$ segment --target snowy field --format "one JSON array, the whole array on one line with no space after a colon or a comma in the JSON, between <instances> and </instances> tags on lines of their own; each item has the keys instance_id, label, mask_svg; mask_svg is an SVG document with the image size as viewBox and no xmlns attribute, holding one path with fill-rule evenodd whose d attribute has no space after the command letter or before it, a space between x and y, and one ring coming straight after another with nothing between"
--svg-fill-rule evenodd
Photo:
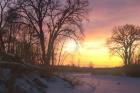
<instances>
[{"instance_id":1,"label":"snowy field","mask_svg":"<svg viewBox=\"0 0 140 93\"><path fill-rule=\"evenodd\" d=\"M134 78L123 76L111 76L99 75L83 74L70 74L66 76L71 77L76 77L74 78L80 80L81 84L76 86L77 87L72 87L66 82L60 79L57 79L57 78L49 80L48 85L47 93L140 93L140 78Z\"/></svg>"},{"instance_id":2,"label":"snowy field","mask_svg":"<svg viewBox=\"0 0 140 93\"><path fill-rule=\"evenodd\" d=\"M12 93L136 93L140 93L140 78L134 78L123 76L118 76L104 75L100 75L82 74L60 74L61 78L64 78L62 79L55 77L47 78L36 73L32 73L28 74L21 74L20 76L16 77L14 83L10 86L14 86L11 88L14 88ZM12 92L6 92L8 88L7 87L8 83L4 83L7 82L9 82L10 77L15 77L10 71L9 69L2 69L0 73L1 74L0 79L0 93L10 93ZM64 77L71 81L71 80L75 82L76 83L67 83L69 82L65 80ZM76 86L74 86L70 84L74 84Z\"/></svg>"}]
</instances>

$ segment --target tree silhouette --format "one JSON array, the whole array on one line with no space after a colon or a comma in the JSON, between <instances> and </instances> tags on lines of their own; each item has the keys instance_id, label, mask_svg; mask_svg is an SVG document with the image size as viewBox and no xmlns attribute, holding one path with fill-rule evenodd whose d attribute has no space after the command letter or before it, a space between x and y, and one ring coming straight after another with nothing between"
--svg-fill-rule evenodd
<instances>
[{"instance_id":1,"label":"tree silhouette","mask_svg":"<svg viewBox=\"0 0 140 93\"><path fill-rule=\"evenodd\" d=\"M49 63L53 63L53 58L55 48L58 47L56 43L61 42L63 42L64 39L71 38L75 40L76 40L80 39L80 35L83 34L83 31L81 27L82 20L84 19L87 12L88 1L86 0L65 0L65 3L59 2L57 1L59 0L53 0L51 5L49 7L47 24L48 28L49 35L48 36L47 52L46 57L47 55L47 61L48 59Z\"/></svg>"},{"instance_id":2,"label":"tree silhouette","mask_svg":"<svg viewBox=\"0 0 140 93\"><path fill-rule=\"evenodd\" d=\"M28 23L34 28L36 36L39 39L43 62L49 66L49 65L54 63L53 60L55 56L55 49L57 46L58 48L57 43L62 41L60 40L69 37L67 38L72 38L76 40L79 39L81 33L82 35L83 33L81 26L82 20L86 17L84 17L87 11L87 8L88 4L87 0L64 0L64 2L62 2L58 0L19 0L18 3L19 10L18 8L19 13L23 20L22 23L24 24L28 24Z\"/></svg>"},{"instance_id":3,"label":"tree silhouette","mask_svg":"<svg viewBox=\"0 0 140 93\"><path fill-rule=\"evenodd\" d=\"M15 56L15 58L20 58L23 62L21 63L38 63L45 64L49 68L54 65L58 63L60 63L60 57L62 56L63 42L68 40L66 39L72 39L76 41L81 39L83 36L82 21L87 18L84 16L87 14L88 2L88 0L64 0L63 2L60 0L5 0L0 2L0 52L5 52L3 53L9 56L10 55ZM65 57L62 57L63 61L64 61Z\"/></svg>"},{"instance_id":4,"label":"tree silhouette","mask_svg":"<svg viewBox=\"0 0 140 93\"><path fill-rule=\"evenodd\" d=\"M3 38L5 38L3 36L5 33L5 29L4 29L7 23L7 21L5 19L7 11L10 1L11 0L3 0L1 1L0 2L0 52L5 52L5 46Z\"/></svg>"},{"instance_id":5,"label":"tree silhouette","mask_svg":"<svg viewBox=\"0 0 140 93\"><path fill-rule=\"evenodd\" d=\"M128 65L132 63L131 60L132 62L132 56L135 52L135 50L137 47L139 43L140 37L140 27L138 27L134 25L129 25L127 24L123 26L119 26L114 28L112 33L112 37L107 41L107 43L109 47L109 48L113 54L118 54L123 60L125 65Z\"/></svg>"},{"instance_id":6,"label":"tree silhouette","mask_svg":"<svg viewBox=\"0 0 140 93\"><path fill-rule=\"evenodd\" d=\"M44 63L46 62L45 53L46 55L45 50L46 50L45 43L45 39L44 32L45 34L44 25L45 27L44 22L47 15L48 9L49 4L50 6L51 0L19 0L18 3L18 5L21 16L22 17L24 22L21 22L25 24L29 23L35 30L35 31L37 38L39 38L40 45L41 47L41 51L43 62Z\"/></svg>"}]
</instances>

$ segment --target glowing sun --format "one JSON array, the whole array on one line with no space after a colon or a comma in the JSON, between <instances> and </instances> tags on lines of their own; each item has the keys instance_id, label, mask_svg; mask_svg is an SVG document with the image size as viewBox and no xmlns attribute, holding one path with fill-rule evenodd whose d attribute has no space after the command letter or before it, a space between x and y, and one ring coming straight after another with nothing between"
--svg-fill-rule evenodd
<instances>
[{"instance_id":1,"label":"glowing sun","mask_svg":"<svg viewBox=\"0 0 140 93\"><path fill-rule=\"evenodd\" d=\"M64 51L71 53L75 52L77 48L77 45L75 41L73 40L69 40L65 42L67 43L64 44Z\"/></svg>"}]
</instances>

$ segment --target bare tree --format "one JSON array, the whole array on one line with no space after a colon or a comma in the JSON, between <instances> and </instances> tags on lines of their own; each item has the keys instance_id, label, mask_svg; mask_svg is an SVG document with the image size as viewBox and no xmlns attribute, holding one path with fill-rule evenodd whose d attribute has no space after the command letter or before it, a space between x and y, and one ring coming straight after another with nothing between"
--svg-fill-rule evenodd
<instances>
[{"instance_id":1,"label":"bare tree","mask_svg":"<svg viewBox=\"0 0 140 93\"><path fill-rule=\"evenodd\" d=\"M26 62L35 62L35 58L36 59L41 56L37 56L37 54L39 55L37 48L38 48L38 43L36 39L33 37L37 37L35 35L35 30L31 25L29 22L27 22L23 24L22 21L23 20L21 16L18 12L18 7L16 5L16 0L11 0L7 1L7 6L5 6L5 10L3 10L4 12L2 23L2 27L1 32L2 32L1 37L0 37L3 42L0 46L2 48L3 48L2 45L4 46L4 49L0 49L5 51L4 52L4 53L9 54L15 55L17 58L17 56L24 60ZM6 3L6 1L4 2L3 0L2 4Z\"/></svg>"},{"instance_id":2,"label":"bare tree","mask_svg":"<svg viewBox=\"0 0 140 93\"><path fill-rule=\"evenodd\" d=\"M35 29L36 35L39 39L41 47L43 63L45 63L49 66L53 61L55 53L56 43L59 40L66 37L75 39L75 40L79 39L79 35L84 33L83 32L81 28L81 24L84 17L85 19L86 10L87 12L88 1L86 0L64 0L63 2L60 0L20 0L18 3L21 16L23 19L25 24L29 22L34 29Z\"/></svg>"},{"instance_id":3,"label":"bare tree","mask_svg":"<svg viewBox=\"0 0 140 93\"><path fill-rule=\"evenodd\" d=\"M5 46L3 38L4 32L5 34L5 29L4 29L7 23L5 20L5 17L7 12L8 6L10 2L10 0L1 0L0 3L0 50L1 52L5 52Z\"/></svg>"},{"instance_id":4,"label":"bare tree","mask_svg":"<svg viewBox=\"0 0 140 93\"><path fill-rule=\"evenodd\" d=\"M49 6L48 17L47 23L49 35L48 36L47 58L48 62L49 60L49 65L53 59L51 60L52 55L54 55L53 52L54 49L52 49L59 46L55 46L58 41L63 41L60 39L64 39L71 38L75 40L81 39L80 38L80 36L83 35L83 31L81 26L82 24L83 19L84 19L87 12L88 0L64 0L64 2L63 3L58 0L53 0L51 5Z\"/></svg>"},{"instance_id":5,"label":"bare tree","mask_svg":"<svg viewBox=\"0 0 140 93\"><path fill-rule=\"evenodd\" d=\"M39 38L41 48L43 63L47 62L46 61L45 54L45 34L44 36L45 32L44 27L45 26L44 22L45 24L45 19L47 15L48 7L50 4L51 0L19 0L18 3L18 5L21 16L25 22L23 22L21 23L27 24L27 23L31 24L31 25L35 30L35 31L37 38Z\"/></svg>"},{"instance_id":6,"label":"bare tree","mask_svg":"<svg viewBox=\"0 0 140 93\"><path fill-rule=\"evenodd\" d=\"M139 43L140 37L140 27L138 27L134 25L130 25L126 24L127 25L115 27L113 30L112 36L107 42L108 45L110 49L113 54L118 54L123 60L125 65L127 65L131 64L132 59L132 55L135 53L135 49L136 49Z\"/></svg>"},{"instance_id":7,"label":"bare tree","mask_svg":"<svg viewBox=\"0 0 140 93\"><path fill-rule=\"evenodd\" d=\"M5 28L6 32L5 30L5 36L4 37L6 49L5 49L7 53L10 53L15 54L14 48L15 46L14 42L15 43L17 39L18 38L16 38L18 33L20 29L20 24L19 23L15 23L15 20L16 22L19 18L18 13L17 15L16 8L15 10L12 6L11 8L9 4L9 9L8 7L7 12L5 18L6 24Z\"/></svg>"}]
</instances>

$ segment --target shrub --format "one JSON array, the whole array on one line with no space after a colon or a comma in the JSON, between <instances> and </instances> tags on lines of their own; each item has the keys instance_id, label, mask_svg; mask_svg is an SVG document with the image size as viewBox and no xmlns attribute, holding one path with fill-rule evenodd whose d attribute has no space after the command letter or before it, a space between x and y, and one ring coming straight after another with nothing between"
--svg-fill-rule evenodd
<instances>
[{"instance_id":1,"label":"shrub","mask_svg":"<svg viewBox=\"0 0 140 93\"><path fill-rule=\"evenodd\" d=\"M10 54L6 54L4 53L0 55L2 61L15 62L21 62L21 58L18 57L18 56L8 53Z\"/></svg>"},{"instance_id":2,"label":"shrub","mask_svg":"<svg viewBox=\"0 0 140 93\"><path fill-rule=\"evenodd\" d=\"M93 69L92 74L101 75L123 75L124 73L124 68L122 67L116 67L112 68L94 68L94 71Z\"/></svg>"},{"instance_id":3,"label":"shrub","mask_svg":"<svg viewBox=\"0 0 140 93\"><path fill-rule=\"evenodd\" d=\"M137 64L131 64L133 65L129 65L125 67L125 71L126 75L133 77L140 77L140 63L139 65Z\"/></svg>"}]
</instances>

